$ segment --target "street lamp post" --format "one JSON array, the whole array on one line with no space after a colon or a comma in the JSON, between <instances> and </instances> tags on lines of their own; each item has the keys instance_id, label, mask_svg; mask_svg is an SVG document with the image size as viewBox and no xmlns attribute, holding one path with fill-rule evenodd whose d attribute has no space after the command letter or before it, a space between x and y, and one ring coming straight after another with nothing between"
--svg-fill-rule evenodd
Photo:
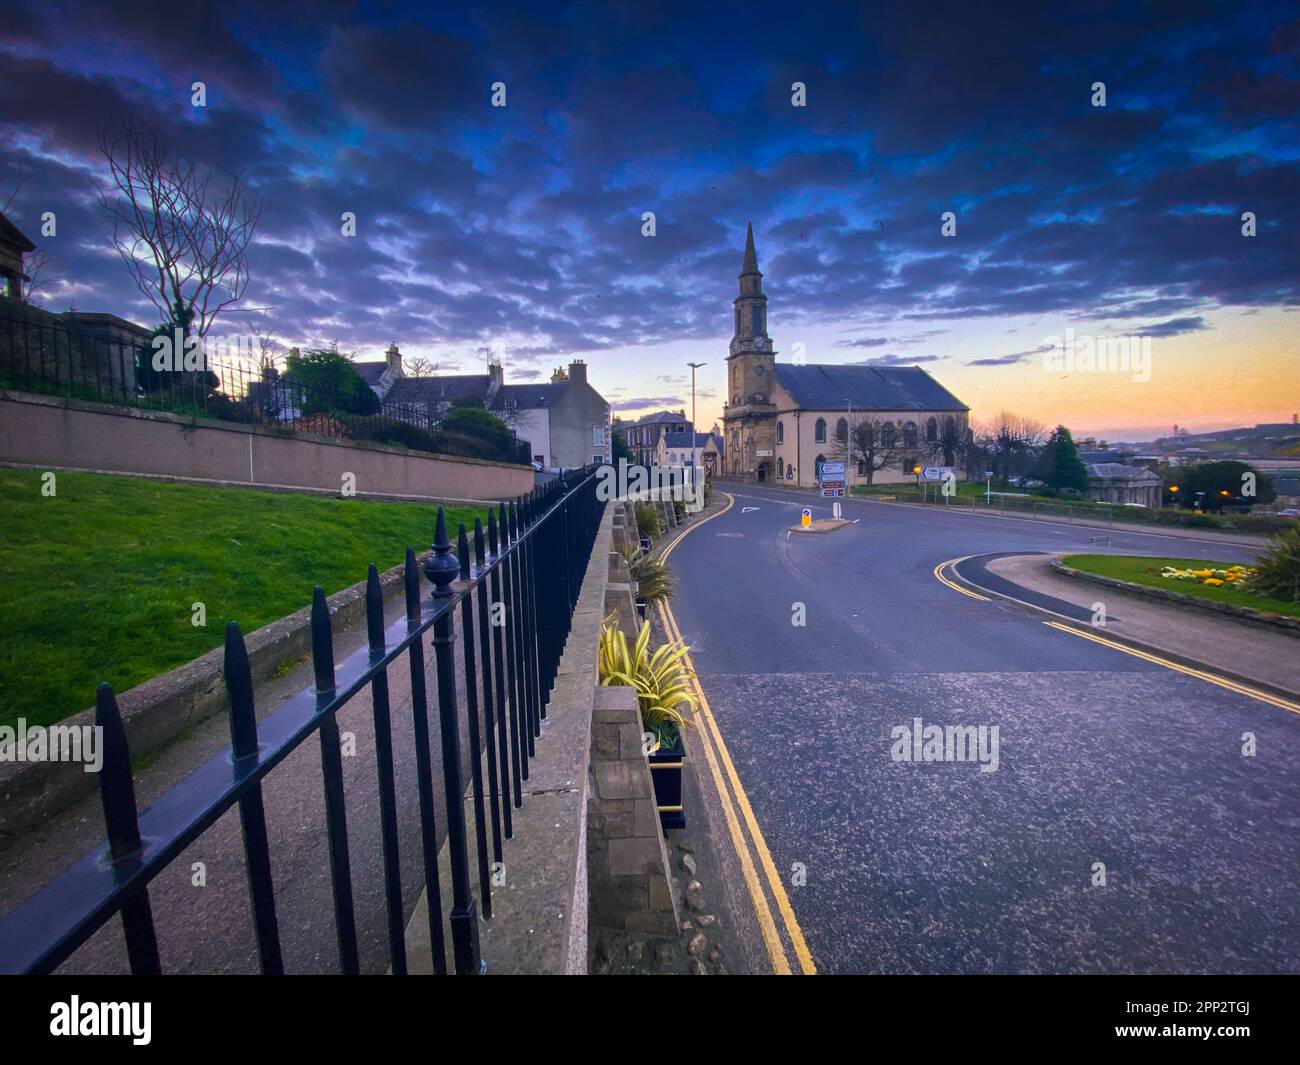
<instances>
[{"instance_id":1,"label":"street lamp post","mask_svg":"<svg viewBox=\"0 0 1300 1065\"><path fill-rule=\"evenodd\" d=\"M696 370L708 364L702 363L690 362L686 364L691 368L691 410L692 414L691 423L692 449L692 478L698 478L699 457L696 443L697 437L695 392Z\"/></svg>"}]
</instances>

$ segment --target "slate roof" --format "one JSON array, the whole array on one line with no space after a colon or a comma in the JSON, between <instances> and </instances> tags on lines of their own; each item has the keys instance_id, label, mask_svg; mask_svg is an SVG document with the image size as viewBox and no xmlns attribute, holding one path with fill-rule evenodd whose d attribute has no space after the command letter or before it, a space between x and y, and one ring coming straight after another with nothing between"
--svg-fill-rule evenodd
<instances>
[{"instance_id":1,"label":"slate roof","mask_svg":"<svg viewBox=\"0 0 1300 1065\"><path fill-rule=\"evenodd\" d=\"M776 363L774 369L777 379L790 394L799 408L814 410L839 410L851 402L855 410L908 411L965 411L970 409L920 367L885 367L824 364L800 365Z\"/></svg>"},{"instance_id":2,"label":"slate roof","mask_svg":"<svg viewBox=\"0 0 1300 1065\"><path fill-rule=\"evenodd\" d=\"M397 379L384 397L385 403L431 404L449 403L460 397L469 396L482 400L486 397L491 378L488 374L476 375L454 375L418 378L405 377Z\"/></svg>"},{"instance_id":3,"label":"slate roof","mask_svg":"<svg viewBox=\"0 0 1300 1065\"><path fill-rule=\"evenodd\" d=\"M665 422L676 422L689 421L683 415L668 411L662 411L651 415L647 415L620 428L630 428Z\"/></svg>"},{"instance_id":4,"label":"slate roof","mask_svg":"<svg viewBox=\"0 0 1300 1065\"><path fill-rule=\"evenodd\" d=\"M543 409L548 407L557 399L567 386L568 382L553 383L504 385L499 387L492 404L493 409L503 409L512 406L518 409Z\"/></svg>"},{"instance_id":5,"label":"slate roof","mask_svg":"<svg viewBox=\"0 0 1300 1065\"><path fill-rule=\"evenodd\" d=\"M1134 483L1161 484L1160 476L1144 467L1140 467L1119 463L1108 462L1085 464L1089 479L1114 480L1120 480Z\"/></svg>"},{"instance_id":6,"label":"slate roof","mask_svg":"<svg viewBox=\"0 0 1300 1065\"><path fill-rule=\"evenodd\" d=\"M34 251L36 246L8 217L0 212L0 238L14 244L24 253Z\"/></svg>"},{"instance_id":7,"label":"slate roof","mask_svg":"<svg viewBox=\"0 0 1300 1065\"><path fill-rule=\"evenodd\" d=\"M688 432L680 432L678 433L665 433L663 439L665 448L688 449L692 447L707 447L710 441L711 434L706 432L698 432L694 434L695 440L693 445L691 440L692 434Z\"/></svg>"},{"instance_id":8,"label":"slate roof","mask_svg":"<svg viewBox=\"0 0 1300 1065\"><path fill-rule=\"evenodd\" d=\"M388 367L386 361L353 362L354 367L365 383L373 388L379 384L382 376Z\"/></svg>"}]
</instances>

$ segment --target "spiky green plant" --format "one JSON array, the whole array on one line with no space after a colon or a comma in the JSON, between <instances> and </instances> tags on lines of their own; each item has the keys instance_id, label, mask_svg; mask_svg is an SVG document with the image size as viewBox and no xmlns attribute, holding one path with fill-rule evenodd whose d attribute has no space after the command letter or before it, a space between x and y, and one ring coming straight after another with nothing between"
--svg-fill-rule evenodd
<instances>
[{"instance_id":1,"label":"spiky green plant","mask_svg":"<svg viewBox=\"0 0 1300 1065\"><path fill-rule=\"evenodd\" d=\"M668 564L659 558L642 553L639 549L634 549L624 555L630 574L637 583L638 596L649 604L668 599L673 594L677 583Z\"/></svg>"},{"instance_id":2,"label":"spiky green plant","mask_svg":"<svg viewBox=\"0 0 1300 1065\"><path fill-rule=\"evenodd\" d=\"M670 748L676 745L679 727L691 723L680 709L686 705L694 712L698 704L686 685L696 678L687 661L688 647L671 641L650 652L650 625L644 623L631 647L613 614L603 624L598 645L598 669L601 686L624 685L636 688L643 727L656 735L661 746Z\"/></svg>"},{"instance_id":3,"label":"spiky green plant","mask_svg":"<svg viewBox=\"0 0 1300 1065\"><path fill-rule=\"evenodd\" d=\"M1248 591L1258 595L1287 602L1300 602L1300 523L1293 523L1290 527L1277 534L1266 551L1255 562L1255 573L1244 584Z\"/></svg>"}]
</instances>

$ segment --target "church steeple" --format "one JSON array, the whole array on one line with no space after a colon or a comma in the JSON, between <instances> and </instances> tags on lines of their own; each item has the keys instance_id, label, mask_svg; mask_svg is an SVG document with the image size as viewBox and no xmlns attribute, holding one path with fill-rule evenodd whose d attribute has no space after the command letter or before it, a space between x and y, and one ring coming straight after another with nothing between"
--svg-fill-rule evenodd
<instances>
[{"instance_id":1,"label":"church steeple","mask_svg":"<svg viewBox=\"0 0 1300 1065\"><path fill-rule=\"evenodd\" d=\"M729 349L732 355L748 352L772 353L771 341L767 334L766 297L762 292L762 275L759 270L751 222L747 226L747 233L741 273L739 277L739 293L734 302L735 332Z\"/></svg>"},{"instance_id":2,"label":"church steeple","mask_svg":"<svg viewBox=\"0 0 1300 1065\"><path fill-rule=\"evenodd\" d=\"M761 277L758 269L757 258L754 242L752 222L747 224L747 234L741 276L752 274L757 274Z\"/></svg>"}]
</instances>

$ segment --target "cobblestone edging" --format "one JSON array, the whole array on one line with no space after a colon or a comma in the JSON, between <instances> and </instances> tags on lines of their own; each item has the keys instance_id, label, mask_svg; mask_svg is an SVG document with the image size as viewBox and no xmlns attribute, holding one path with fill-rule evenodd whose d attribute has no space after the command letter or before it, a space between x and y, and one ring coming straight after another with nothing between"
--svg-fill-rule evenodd
<instances>
[{"instance_id":1,"label":"cobblestone edging","mask_svg":"<svg viewBox=\"0 0 1300 1065\"><path fill-rule=\"evenodd\" d=\"M1178 606L1229 617L1251 624L1256 624L1283 631L1290 635L1300 637L1300 620L1232 604L1214 602L1171 590L1159 589L1089 572L1065 565L1060 559L1052 559L1051 564L1053 570L1064 576L1118 589Z\"/></svg>"}]
</instances>

